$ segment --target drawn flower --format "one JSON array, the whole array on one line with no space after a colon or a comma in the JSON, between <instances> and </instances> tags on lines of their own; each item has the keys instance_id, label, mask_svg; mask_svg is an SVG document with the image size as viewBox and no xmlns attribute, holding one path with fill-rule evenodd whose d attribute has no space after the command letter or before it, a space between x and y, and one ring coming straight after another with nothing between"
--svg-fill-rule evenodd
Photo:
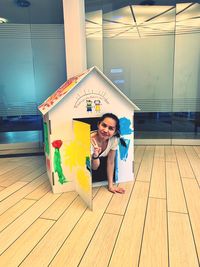
<instances>
[{"instance_id":1,"label":"drawn flower","mask_svg":"<svg viewBox=\"0 0 200 267\"><path fill-rule=\"evenodd\" d=\"M61 149L60 148L62 145L62 141L60 140L56 140L52 142L52 146L55 148Z\"/></svg>"},{"instance_id":2,"label":"drawn flower","mask_svg":"<svg viewBox=\"0 0 200 267\"><path fill-rule=\"evenodd\" d=\"M62 145L62 141L60 140L56 140L52 142L52 146L55 148L54 155L54 171L57 172L59 179L58 181L62 184L66 183L67 181L66 177L64 176L61 164L61 157L60 152L59 150Z\"/></svg>"}]
</instances>

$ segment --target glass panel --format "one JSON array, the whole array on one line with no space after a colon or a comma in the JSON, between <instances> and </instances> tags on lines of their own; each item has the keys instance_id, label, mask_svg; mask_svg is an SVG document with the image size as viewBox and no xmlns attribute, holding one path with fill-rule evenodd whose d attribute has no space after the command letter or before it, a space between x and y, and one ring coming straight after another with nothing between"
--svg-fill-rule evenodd
<instances>
[{"instance_id":1,"label":"glass panel","mask_svg":"<svg viewBox=\"0 0 200 267\"><path fill-rule=\"evenodd\" d=\"M174 43L175 13L176 11L175 6L126 5L121 8L115 9L111 6L104 8L103 17L103 40L104 62L104 73L142 110L135 114L135 138L155 139L157 138L162 139L171 137L171 122L172 100L173 75L174 57Z\"/></svg>"},{"instance_id":2,"label":"glass panel","mask_svg":"<svg viewBox=\"0 0 200 267\"><path fill-rule=\"evenodd\" d=\"M199 18L200 10L200 4L195 3L176 4L176 31L175 54L174 81L173 104L172 136L175 139L200 139L200 16Z\"/></svg>"},{"instance_id":3,"label":"glass panel","mask_svg":"<svg viewBox=\"0 0 200 267\"><path fill-rule=\"evenodd\" d=\"M141 108L140 112L135 113L135 135L136 139L150 139L155 140L155 144L160 138L164 144L173 142L177 139L184 143L184 139L193 139L193 143L199 144L200 126L200 60L200 20L199 16L200 10L200 4L183 1L176 1L176 6L167 4L171 1L166 1L165 5L159 1L122 1L118 0L98 1L87 1L86 2L87 12L97 13L103 11L102 25L103 31L103 46L98 54L88 43L88 62L101 62L103 50L103 71L134 103Z\"/></svg>"},{"instance_id":4,"label":"glass panel","mask_svg":"<svg viewBox=\"0 0 200 267\"><path fill-rule=\"evenodd\" d=\"M33 5L31 12L31 40L33 61L34 75L35 89L36 99L37 103L41 103L59 87L62 83L66 81L65 51L64 34L64 24L63 17L62 0L49 0L48 4L42 1L38 2L38 6ZM35 17L42 8L42 10L36 20Z\"/></svg>"},{"instance_id":5,"label":"glass panel","mask_svg":"<svg viewBox=\"0 0 200 267\"><path fill-rule=\"evenodd\" d=\"M0 97L0 144L13 143L38 142L42 142L42 124L41 115L36 107L66 80L64 40L62 0L56 1L52 0L48 1L38 1L32 5L30 1L24 0L12 1L2 0L0 3L1 16L7 20L7 23L0 24L0 70L0 88L1 92ZM24 133L24 131L29 131L29 133Z\"/></svg>"}]
</instances>

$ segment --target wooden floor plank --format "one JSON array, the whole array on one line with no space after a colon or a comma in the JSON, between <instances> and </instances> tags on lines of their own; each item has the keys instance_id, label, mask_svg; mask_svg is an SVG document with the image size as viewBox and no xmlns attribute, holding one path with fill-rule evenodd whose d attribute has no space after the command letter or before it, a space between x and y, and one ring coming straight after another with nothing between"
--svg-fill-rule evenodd
<instances>
[{"instance_id":1,"label":"wooden floor plank","mask_svg":"<svg viewBox=\"0 0 200 267\"><path fill-rule=\"evenodd\" d=\"M193 146L194 149L198 155L199 159L200 157L200 146Z\"/></svg>"},{"instance_id":2,"label":"wooden floor plank","mask_svg":"<svg viewBox=\"0 0 200 267\"><path fill-rule=\"evenodd\" d=\"M186 198L187 206L188 206L189 214L192 226L193 233L195 238L195 241L197 249L199 260L200 258L200 230L199 226L200 218L200 193L199 186L196 180L186 179L182 179L183 183L184 190Z\"/></svg>"},{"instance_id":3,"label":"wooden floor plank","mask_svg":"<svg viewBox=\"0 0 200 267\"><path fill-rule=\"evenodd\" d=\"M29 199L38 200L42 197L48 192L51 191L51 186L49 182L50 181L45 181L44 183L39 186L33 191L24 198Z\"/></svg>"},{"instance_id":4,"label":"wooden floor plank","mask_svg":"<svg viewBox=\"0 0 200 267\"><path fill-rule=\"evenodd\" d=\"M15 176L13 175L18 175L23 174L23 170L26 169L22 166L17 165L17 167L11 169L5 173L1 174L0 177L0 183L1 183L5 180L10 178L11 176L11 178Z\"/></svg>"},{"instance_id":5,"label":"wooden floor plank","mask_svg":"<svg viewBox=\"0 0 200 267\"><path fill-rule=\"evenodd\" d=\"M119 234L111 259L109 267L124 266L122 267L138 266L139 257L142 237L144 221L145 217L145 213L147 202L149 187L149 183L136 181L134 187L124 218Z\"/></svg>"},{"instance_id":6,"label":"wooden floor plank","mask_svg":"<svg viewBox=\"0 0 200 267\"><path fill-rule=\"evenodd\" d=\"M94 198L98 191L99 191L100 187L93 187L92 190L92 197Z\"/></svg>"},{"instance_id":7,"label":"wooden floor plank","mask_svg":"<svg viewBox=\"0 0 200 267\"><path fill-rule=\"evenodd\" d=\"M49 206L59 197L59 194L54 194L50 192L38 201L30 208L26 211L2 232L0 234L0 254L2 254L19 236L37 219L47 208ZM13 234L11 236L10 232L11 233Z\"/></svg>"},{"instance_id":8,"label":"wooden floor plank","mask_svg":"<svg viewBox=\"0 0 200 267\"><path fill-rule=\"evenodd\" d=\"M20 157L7 157L5 158L0 158L0 163L12 162L14 164L15 163L19 163L20 164L22 160L22 158Z\"/></svg>"},{"instance_id":9,"label":"wooden floor plank","mask_svg":"<svg viewBox=\"0 0 200 267\"><path fill-rule=\"evenodd\" d=\"M0 187L0 191L4 190L6 188L1 186Z\"/></svg>"},{"instance_id":10,"label":"wooden floor plank","mask_svg":"<svg viewBox=\"0 0 200 267\"><path fill-rule=\"evenodd\" d=\"M17 191L21 188L27 184L27 182L19 181L15 183L8 187L4 188L5 189L1 191L0 194L0 201L4 200L6 198L12 194Z\"/></svg>"},{"instance_id":11,"label":"wooden floor plank","mask_svg":"<svg viewBox=\"0 0 200 267\"><path fill-rule=\"evenodd\" d=\"M122 220L122 216L110 214L105 214L102 219L93 237L91 242L88 247L79 265L81 267L95 266L97 267L108 266L109 260L110 259L113 248Z\"/></svg>"},{"instance_id":12,"label":"wooden floor plank","mask_svg":"<svg viewBox=\"0 0 200 267\"><path fill-rule=\"evenodd\" d=\"M140 163L134 163L134 179L136 179L138 172L139 171Z\"/></svg>"},{"instance_id":13,"label":"wooden floor plank","mask_svg":"<svg viewBox=\"0 0 200 267\"><path fill-rule=\"evenodd\" d=\"M116 214L121 215L123 215L125 212L127 205L128 202L130 197L131 192L134 182L129 182L125 183L121 183L119 186L124 188L125 190L125 194L114 194L111 201L110 202L106 211L108 213Z\"/></svg>"},{"instance_id":14,"label":"wooden floor plank","mask_svg":"<svg viewBox=\"0 0 200 267\"><path fill-rule=\"evenodd\" d=\"M174 148L174 146L165 146L165 153L166 161L172 162L176 162L176 156Z\"/></svg>"},{"instance_id":15,"label":"wooden floor plank","mask_svg":"<svg viewBox=\"0 0 200 267\"><path fill-rule=\"evenodd\" d=\"M14 205L19 201L22 199L40 185L47 179L47 177L46 173L43 175L42 175L26 185L22 188L7 198L0 202L0 215L6 211L6 210Z\"/></svg>"},{"instance_id":16,"label":"wooden floor plank","mask_svg":"<svg viewBox=\"0 0 200 267\"><path fill-rule=\"evenodd\" d=\"M86 210L86 206L83 202L78 196L75 201L69 207L54 225L50 230L38 244L36 248L31 252L25 260L20 266L38 266L36 267L44 266L48 266L49 263L53 258L59 250L77 222L85 211ZM74 252L71 251L70 253L72 256ZM65 266L63 265L56 265L59 266ZM76 243L78 243L78 240L76 240ZM48 248L48 254L47 251L47 246Z\"/></svg>"},{"instance_id":17,"label":"wooden floor plank","mask_svg":"<svg viewBox=\"0 0 200 267\"><path fill-rule=\"evenodd\" d=\"M185 152L189 159L189 160L192 159L198 159L199 158L198 155L195 150L193 146L184 146L184 148Z\"/></svg>"},{"instance_id":18,"label":"wooden floor plank","mask_svg":"<svg viewBox=\"0 0 200 267\"><path fill-rule=\"evenodd\" d=\"M41 175L46 173L46 167L44 166L38 166L34 171L30 173L25 176L21 177L20 181L29 182L33 181L34 179L40 176L41 176Z\"/></svg>"},{"instance_id":19,"label":"wooden floor plank","mask_svg":"<svg viewBox=\"0 0 200 267\"><path fill-rule=\"evenodd\" d=\"M25 176L35 170L35 166L34 165L32 166L20 166L0 176L0 185L3 186L9 186L15 182L16 182L22 178L24 176Z\"/></svg>"},{"instance_id":20,"label":"wooden floor plank","mask_svg":"<svg viewBox=\"0 0 200 267\"><path fill-rule=\"evenodd\" d=\"M148 203L148 207L146 220L145 224L144 235L142 245L140 261L139 266L142 267L153 267L157 266L168 267L168 252L167 231L167 227L166 204L166 200L162 199L156 199L150 198Z\"/></svg>"},{"instance_id":21,"label":"wooden floor plank","mask_svg":"<svg viewBox=\"0 0 200 267\"><path fill-rule=\"evenodd\" d=\"M67 193L62 193L62 195L46 210L41 216L41 218L51 219L54 220L58 220L59 218L73 201L74 201L77 196L77 193L75 192L65 192Z\"/></svg>"},{"instance_id":22,"label":"wooden floor plank","mask_svg":"<svg viewBox=\"0 0 200 267\"><path fill-rule=\"evenodd\" d=\"M93 211L87 209L86 211L73 230L73 231L66 240L62 247L58 253L49 266L64 266L77 267L83 255L85 250L89 243L101 219L110 200L113 195L105 188L101 188L98 193L94 199L93 206Z\"/></svg>"},{"instance_id":23,"label":"wooden floor plank","mask_svg":"<svg viewBox=\"0 0 200 267\"><path fill-rule=\"evenodd\" d=\"M145 146L137 146L135 147L134 156L134 162L137 163L141 163L143 156L144 153L146 148Z\"/></svg>"},{"instance_id":24,"label":"wooden floor plank","mask_svg":"<svg viewBox=\"0 0 200 267\"><path fill-rule=\"evenodd\" d=\"M166 162L166 172L167 192L167 203L168 211L178 212L187 213L187 210L184 195L179 172L178 166L176 162Z\"/></svg>"},{"instance_id":25,"label":"wooden floor plank","mask_svg":"<svg viewBox=\"0 0 200 267\"><path fill-rule=\"evenodd\" d=\"M154 160L155 159L159 159L164 161L165 157L165 153L164 146L160 145L159 147L158 144L155 148Z\"/></svg>"},{"instance_id":26,"label":"wooden floor plank","mask_svg":"<svg viewBox=\"0 0 200 267\"><path fill-rule=\"evenodd\" d=\"M7 161L3 162L5 161L0 161L0 178L1 176L2 175L18 167L19 165L19 163L15 162L17 163L9 162L11 161Z\"/></svg>"},{"instance_id":27,"label":"wooden floor plank","mask_svg":"<svg viewBox=\"0 0 200 267\"><path fill-rule=\"evenodd\" d=\"M14 166L15 163L20 161L20 158L15 158L9 157L11 158L7 157L9 158L5 157L7 158L0 158L0 165L3 166L5 164L9 163L13 163Z\"/></svg>"},{"instance_id":28,"label":"wooden floor plank","mask_svg":"<svg viewBox=\"0 0 200 267\"><path fill-rule=\"evenodd\" d=\"M33 200L29 200L23 199L20 201L15 205L9 209L0 216L0 232L22 214L36 202Z\"/></svg>"},{"instance_id":29,"label":"wooden floor plank","mask_svg":"<svg viewBox=\"0 0 200 267\"><path fill-rule=\"evenodd\" d=\"M54 223L54 221L41 219L37 219L16 241L16 242L11 245L0 257L1 266L4 267L15 267L20 265L20 264L24 259L37 244L40 240L52 226ZM47 254L48 252L48 247L47 249ZM34 265L29 265L32 266Z\"/></svg>"},{"instance_id":30,"label":"wooden floor plank","mask_svg":"<svg viewBox=\"0 0 200 267\"><path fill-rule=\"evenodd\" d=\"M196 152L193 148L192 146L185 146L184 148L187 155L190 163L191 165L196 178L199 179L200 179L200 158L199 158L197 153Z\"/></svg>"},{"instance_id":31,"label":"wooden floor plank","mask_svg":"<svg viewBox=\"0 0 200 267\"><path fill-rule=\"evenodd\" d=\"M175 146L175 151L180 172L181 176L181 177L190 178L195 178L192 168L188 159L184 150L183 146Z\"/></svg>"},{"instance_id":32,"label":"wooden floor plank","mask_svg":"<svg viewBox=\"0 0 200 267\"><path fill-rule=\"evenodd\" d=\"M199 266L193 238L189 220L188 216L185 214L175 213L169 212L168 215L169 238L169 249L170 267L197 267Z\"/></svg>"},{"instance_id":33,"label":"wooden floor plank","mask_svg":"<svg viewBox=\"0 0 200 267\"><path fill-rule=\"evenodd\" d=\"M161 198L167 199L166 198L166 191L165 174L165 164L164 160L160 159L155 159L153 163L153 167L151 180L150 193L150 197Z\"/></svg>"},{"instance_id":34,"label":"wooden floor plank","mask_svg":"<svg viewBox=\"0 0 200 267\"><path fill-rule=\"evenodd\" d=\"M45 157L43 156L27 156L29 157L24 157L23 164L25 166L30 166L35 164L39 165L37 166L45 165Z\"/></svg>"},{"instance_id":35,"label":"wooden floor plank","mask_svg":"<svg viewBox=\"0 0 200 267\"><path fill-rule=\"evenodd\" d=\"M147 146L143 156L143 158L140 165L140 168L137 175L137 180L140 181L147 181L149 182L150 180L152 169L154 154L154 150L156 149L152 146Z\"/></svg>"}]
</instances>

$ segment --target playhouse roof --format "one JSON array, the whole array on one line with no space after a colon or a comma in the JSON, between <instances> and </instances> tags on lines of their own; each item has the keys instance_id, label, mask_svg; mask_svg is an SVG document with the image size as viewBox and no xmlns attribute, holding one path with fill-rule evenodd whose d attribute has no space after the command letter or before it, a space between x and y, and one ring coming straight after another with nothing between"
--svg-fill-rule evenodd
<instances>
[{"instance_id":1,"label":"playhouse roof","mask_svg":"<svg viewBox=\"0 0 200 267\"><path fill-rule=\"evenodd\" d=\"M78 75L73 77L68 80L63 84L50 96L41 104L38 108L43 115L44 115L52 109L57 103L61 101L61 99L65 97L68 93L76 87L79 83L81 81L90 73L95 70L96 70L97 73L104 79L114 88L115 88L117 92L131 104L134 110L139 110L139 108L124 94L120 91L120 89L115 86L99 69L95 66L91 68Z\"/></svg>"}]
</instances>

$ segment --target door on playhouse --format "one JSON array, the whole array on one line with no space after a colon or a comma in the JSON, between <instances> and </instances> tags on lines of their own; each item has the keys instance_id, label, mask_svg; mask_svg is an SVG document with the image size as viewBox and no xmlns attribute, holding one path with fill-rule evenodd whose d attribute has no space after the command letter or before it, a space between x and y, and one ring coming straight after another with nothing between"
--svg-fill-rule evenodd
<instances>
[{"instance_id":1,"label":"door on playhouse","mask_svg":"<svg viewBox=\"0 0 200 267\"><path fill-rule=\"evenodd\" d=\"M77 192L80 196L86 203L89 208L92 209L92 181L91 170L90 149L90 125L86 123L74 119L73 121L74 143L74 159L75 181L75 188Z\"/></svg>"}]
</instances>

